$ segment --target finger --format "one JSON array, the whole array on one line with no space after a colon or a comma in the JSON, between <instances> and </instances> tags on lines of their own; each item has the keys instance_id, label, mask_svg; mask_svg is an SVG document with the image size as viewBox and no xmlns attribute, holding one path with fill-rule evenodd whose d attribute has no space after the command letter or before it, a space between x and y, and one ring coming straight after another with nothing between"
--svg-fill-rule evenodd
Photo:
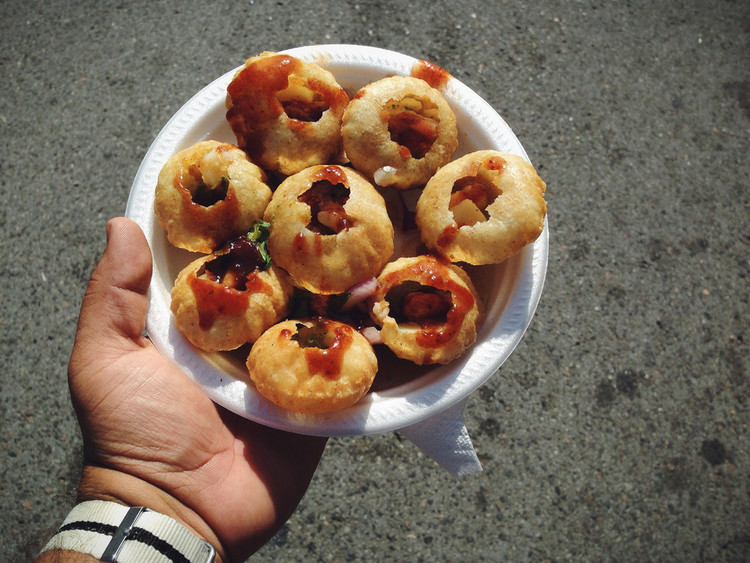
<instances>
[{"instance_id":1,"label":"finger","mask_svg":"<svg viewBox=\"0 0 750 563\"><path fill-rule=\"evenodd\" d=\"M107 245L90 279L81 308L76 346L85 346L94 350L98 347L140 345L148 306L147 294L152 272L152 260L149 246L139 226L131 220L121 217L111 220L107 225Z\"/></svg>"}]
</instances>

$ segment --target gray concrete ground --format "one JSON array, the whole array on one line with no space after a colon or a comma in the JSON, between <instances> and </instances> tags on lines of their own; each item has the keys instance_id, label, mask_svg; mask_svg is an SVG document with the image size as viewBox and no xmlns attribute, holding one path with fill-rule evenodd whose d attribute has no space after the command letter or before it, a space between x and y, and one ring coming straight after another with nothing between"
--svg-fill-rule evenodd
<instances>
[{"instance_id":1,"label":"gray concrete ground","mask_svg":"<svg viewBox=\"0 0 750 563\"><path fill-rule=\"evenodd\" d=\"M750 375L748 371L748 260L750 256L750 4L739 0L627 2L332 1L178 2L11 2L0 4L0 223L6 259L2 271L0 323L0 561L26 560L71 507L82 449L66 386L66 366L83 289L103 246L106 219L123 213L132 179L147 148L171 115L200 88L257 52L315 43L357 43L393 49L438 63L486 98L513 128L548 185L550 259L546 290L531 328L511 359L469 400L465 419L484 467L483 474L457 479L447 474L396 433L332 440L310 489L293 518L255 558L259 561L653 560L672 561L746 561L750 552Z\"/></svg>"}]
</instances>

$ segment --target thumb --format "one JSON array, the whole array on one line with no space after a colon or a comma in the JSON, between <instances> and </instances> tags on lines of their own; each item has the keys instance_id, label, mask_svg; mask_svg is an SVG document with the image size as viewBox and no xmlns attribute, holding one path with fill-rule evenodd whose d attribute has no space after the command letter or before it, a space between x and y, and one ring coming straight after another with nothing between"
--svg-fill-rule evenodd
<instances>
[{"instance_id":1,"label":"thumb","mask_svg":"<svg viewBox=\"0 0 750 563\"><path fill-rule=\"evenodd\" d=\"M150 249L143 233L134 221L120 217L110 220L107 226L107 245L97 265L92 274L83 299L80 313L74 353L101 355L114 348L122 352L141 346L148 304L147 294L152 272L152 261Z\"/></svg>"}]
</instances>

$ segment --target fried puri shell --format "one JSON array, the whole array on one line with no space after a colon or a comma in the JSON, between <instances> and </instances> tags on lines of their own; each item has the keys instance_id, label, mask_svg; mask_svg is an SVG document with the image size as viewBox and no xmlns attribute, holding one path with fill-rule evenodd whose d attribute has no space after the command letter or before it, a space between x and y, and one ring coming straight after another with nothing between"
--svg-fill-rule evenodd
<instances>
[{"instance_id":1,"label":"fried puri shell","mask_svg":"<svg viewBox=\"0 0 750 563\"><path fill-rule=\"evenodd\" d=\"M254 344L247 359L248 372L259 393L275 404L290 411L307 414L315 414L341 410L354 404L366 394L372 384L377 371L377 359L370 343L352 327L346 324L322 318L301 320L286 320L269 328Z\"/></svg>"},{"instance_id":2,"label":"fried puri shell","mask_svg":"<svg viewBox=\"0 0 750 563\"><path fill-rule=\"evenodd\" d=\"M394 76L385 78L367 85L358 92L350 103L343 117L342 134L344 150L352 165L376 184L403 190L418 186L423 186L438 168L448 162L457 147L457 129L455 116L441 93L422 79L411 77Z\"/></svg>"},{"instance_id":3,"label":"fried puri shell","mask_svg":"<svg viewBox=\"0 0 750 563\"><path fill-rule=\"evenodd\" d=\"M488 150L468 154L442 167L426 185L417 203L416 220L422 240L427 247L454 262L460 261L475 265L499 263L516 254L526 245L536 240L543 230L546 207L544 196L546 185L527 161L516 155Z\"/></svg>"},{"instance_id":4,"label":"fried puri shell","mask_svg":"<svg viewBox=\"0 0 750 563\"><path fill-rule=\"evenodd\" d=\"M378 278L379 288L371 299L371 318L380 327L383 343L399 357L418 364L445 364L460 356L475 341L483 310L483 306L469 277L461 268L431 255L423 255L415 257L402 257L386 265Z\"/></svg>"},{"instance_id":5,"label":"fried puri shell","mask_svg":"<svg viewBox=\"0 0 750 563\"><path fill-rule=\"evenodd\" d=\"M246 154L234 145L215 141L203 141L177 153L167 161L160 172L155 190L154 210L160 224L166 231L169 242L177 247L196 252L209 253L226 241L250 229L254 222L260 219L272 195L270 188L264 183L266 179L265 173L257 166L249 161Z\"/></svg>"},{"instance_id":6,"label":"fried puri shell","mask_svg":"<svg viewBox=\"0 0 750 563\"><path fill-rule=\"evenodd\" d=\"M340 294L363 280L376 276L392 255L394 232L383 198L367 180L351 168L333 165L311 167L286 179L276 190L264 216L272 226L267 245L273 262L288 272L297 286L317 294Z\"/></svg>"},{"instance_id":7,"label":"fried puri shell","mask_svg":"<svg viewBox=\"0 0 750 563\"><path fill-rule=\"evenodd\" d=\"M226 118L236 137L238 145L250 155L251 159L265 169L278 171L285 175L294 174L311 165L334 162L341 149L340 127L343 114L350 99L332 74L314 63L305 62L289 55L265 52L247 60L243 68L238 71L228 86Z\"/></svg>"},{"instance_id":8,"label":"fried puri shell","mask_svg":"<svg viewBox=\"0 0 750 563\"><path fill-rule=\"evenodd\" d=\"M287 315L293 289L286 273L273 265L264 270L255 269L245 276L235 276L232 272L215 274L210 271L208 263L217 259L216 253L196 259L179 273L171 293L171 310L175 316L177 329L194 345L207 352L231 350L258 339L264 331Z\"/></svg>"}]
</instances>

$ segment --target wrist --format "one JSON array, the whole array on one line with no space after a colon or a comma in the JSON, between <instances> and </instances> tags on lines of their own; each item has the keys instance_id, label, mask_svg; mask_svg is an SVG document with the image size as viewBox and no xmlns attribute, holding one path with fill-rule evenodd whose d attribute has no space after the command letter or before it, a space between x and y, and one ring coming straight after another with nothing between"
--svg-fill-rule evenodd
<instances>
[{"instance_id":1,"label":"wrist","mask_svg":"<svg viewBox=\"0 0 750 563\"><path fill-rule=\"evenodd\" d=\"M220 563L226 560L224 549L217 536L200 515L160 488L127 473L94 465L84 465L77 498L78 503L90 500L102 500L115 502L129 507L142 506L172 518L184 526L197 537L210 543L216 551L216 562Z\"/></svg>"}]
</instances>

